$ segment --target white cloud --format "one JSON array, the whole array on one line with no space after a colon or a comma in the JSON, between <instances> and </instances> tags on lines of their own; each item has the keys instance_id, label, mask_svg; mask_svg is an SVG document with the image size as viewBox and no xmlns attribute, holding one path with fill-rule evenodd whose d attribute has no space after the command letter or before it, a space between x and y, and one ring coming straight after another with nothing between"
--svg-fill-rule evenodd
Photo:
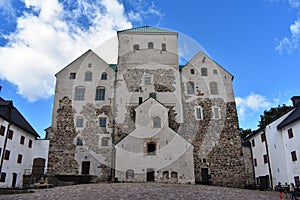
<instances>
[{"instance_id":1,"label":"white cloud","mask_svg":"<svg viewBox=\"0 0 300 200\"><path fill-rule=\"evenodd\" d=\"M243 121L244 120L248 117L252 115L254 113L260 112L271 106L276 104L279 101L277 100L269 101L265 96L258 94L253 93L255 92L251 92L248 96L243 98L241 97L236 97L236 99L235 99L237 107L239 119Z\"/></svg>"},{"instance_id":2,"label":"white cloud","mask_svg":"<svg viewBox=\"0 0 300 200\"><path fill-rule=\"evenodd\" d=\"M7 80L17 86L19 93L30 101L34 101L51 96L54 92L54 74L70 62L88 49L94 49L104 41L114 35L116 30L131 28L132 25L125 13L123 5L116 0L105 0L92 2L85 0L72 1L72 5L78 5L75 9L68 9L61 3L57 0L23 0L28 10L24 11L22 16L17 18L17 26L16 31L5 36L8 41L7 45L0 48L0 78ZM86 17L87 23L85 24L78 22L81 17Z\"/></svg>"},{"instance_id":3,"label":"white cloud","mask_svg":"<svg viewBox=\"0 0 300 200\"><path fill-rule=\"evenodd\" d=\"M289 3L292 8L298 8L300 4L300 1L298 0L288 0Z\"/></svg>"}]
</instances>

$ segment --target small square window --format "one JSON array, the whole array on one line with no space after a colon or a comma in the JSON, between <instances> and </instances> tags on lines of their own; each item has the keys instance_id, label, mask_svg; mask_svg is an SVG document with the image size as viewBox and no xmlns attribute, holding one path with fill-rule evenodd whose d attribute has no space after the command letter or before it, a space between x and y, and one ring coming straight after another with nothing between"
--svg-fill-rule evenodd
<instances>
[{"instance_id":1,"label":"small square window","mask_svg":"<svg viewBox=\"0 0 300 200\"><path fill-rule=\"evenodd\" d=\"M288 128L288 135L289 139L292 138L293 138L293 131L291 127L289 130Z\"/></svg>"},{"instance_id":2,"label":"small square window","mask_svg":"<svg viewBox=\"0 0 300 200\"><path fill-rule=\"evenodd\" d=\"M109 138L105 137L101 139L101 146L108 146L109 140Z\"/></svg>"},{"instance_id":3,"label":"small square window","mask_svg":"<svg viewBox=\"0 0 300 200\"><path fill-rule=\"evenodd\" d=\"M193 69L191 69L190 72L191 74L195 74L195 70Z\"/></svg>"},{"instance_id":4,"label":"small square window","mask_svg":"<svg viewBox=\"0 0 300 200\"><path fill-rule=\"evenodd\" d=\"M297 158L296 151L292 151L291 153L292 159L292 161L297 161Z\"/></svg>"},{"instance_id":5,"label":"small square window","mask_svg":"<svg viewBox=\"0 0 300 200\"><path fill-rule=\"evenodd\" d=\"M76 73L70 73L70 77L68 78L72 79L75 79L76 77Z\"/></svg>"},{"instance_id":6,"label":"small square window","mask_svg":"<svg viewBox=\"0 0 300 200\"><path fill-rule=\"evenodd\" d=\"M9 160L10 156L10 151L9 150L5 150L4 154L4 158L5 160Z\"/></svg>"},{"instance_id":7,"label":"small square window","mask_svg":"<svg viewBox=\"0 0 300 200\"><path fill-rule=\"evenodd\" d=\"M23 136L21 136L20 140L20 144L24 145L25 141L25 137Z\"/></svg>"},{"instance_id":8,"label":"small square window","mask_svg":"<svg viewBox=\"0 0 300 200\"><path fill-rule=\"evenodd\" d=\"M83 118L77 118L76 123L76 127L83 127Z\"/></svg>"},{"instance_id":9,"label":"small square window","mask_svg":"<svg viewBox=\"0 0 300 200\"><path fill-rule=\"evenodd\" d=\"M215 68L213 71L214 76L215 75L219 74L218 73L218 72Z\"/></svg>"},{"instance_id":10,"label":"small square window","mask_svg":"<svg viewBox=\"0 0 300 200\"><path fill-rule=\"evenodd\" d=\"M0 135L4 136L5 131L5 127L1 125L0 131Z\"/></svg>"},{"instance_id":11,"label":"small square window","mask_svg":"<svg viewBox=\"0 0 300 200\"><path fill-rule=\"evenodd\" d=\"M15 133L11 130L9 130L7 138L11 140L13 139L13 133Z\"/></svg>"},{"instance_id":12,"label":"small square window","mask_svg":"<svg viewBox=\"0 0 300 200\"><path fill-rule=\"evenodd\" d=\"M268 163L268 157L266 153L264 156L263 154L263 159L265 164Z\"/></svg>"},{"instance_id":13,"label":"small square window","mask_svg":"<svg viewBox=\"0 0 300 200\"><path fill-rule=\"evenodd\" d=\"M0 182L5 182L6 178L6 173L5 172L1 172L0 178Z\"/></svg>"},{"instance_id":14,"label":"small square window","mask_svg":"<svg viewBox=\"0 0 300 200\"><path fill-rule=\"evenodd\" d=\"M18 154L17 163L20 164L22 163L22 157L24 157L20 154Z\"/></svg>"},{"instance_id":15,"label":"small square window","mask_svg":"<svg viewBox=\"0 0 300 200\"><path fill-rule=\"evenodd\" d=\"M86 72L85 75L85 81L92 81L92 72Z\"/></svg>"},{"instance_id":16,"label":"small square window","mask_svg":"<svg viewBox=\"0 0 300 200\"><path fill-rule=\"evenodd\" d=\"M30 139L28 143L28 147L31 148L32 148L33 141Z\"/></svg>"},{"instance_id":17,"label":"small square window","mask_svg":"<svg viewBox=\"0 0 300 200\"><path fill-rule=\"evenodd\" d=\"M105 128L106 126L106 118L102 117L100 118L99 119L99 125L101 128Z\"/></svg>"},{"instance_id":18,"label":"small square window","mask_svg":"<svg viewBox=\"0 0 300 200\"><path fill-rule=\"evenodd\" d=\"M144 84L147 85L151 85L152 81L151 83L151 76L147 75L144 77Z\"/></svg>"},{"instance_id":19,"label":"small square window","mask_svg":"<svg viewBox=\"0 0 300 200\"><path fill-rule=\"evenodd\" d=\"M105 73L102 73L101 78L101 80L107 80L107 73L103 72Z\"/></svg>"}]
</instances>

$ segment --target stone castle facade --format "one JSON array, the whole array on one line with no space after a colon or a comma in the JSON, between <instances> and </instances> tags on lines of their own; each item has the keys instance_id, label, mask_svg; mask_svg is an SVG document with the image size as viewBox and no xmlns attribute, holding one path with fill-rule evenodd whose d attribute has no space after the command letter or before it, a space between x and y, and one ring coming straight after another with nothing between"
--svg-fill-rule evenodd
<instances>
[{"instance_id":1,"label":"stone castle facade","mask_svg":"<svg viewBox=\"0 0 300 200\"><path fill-rule=\"evenodd\" d=\"M211 182L216 185L240 187L246 183L246 175L236 109L232 84L233 76L201 51L184 66L180 66L178 60L178 33L154 27L139 27L118 32L118 64L108 64L91 50L82 55L56 74L56 86L53 109L52 126L47 129L47 136L50 140L49 161L49 166L57 175L96 175L101 182L116 178L120 181L145 182L147 181L189 183L207 183Z\"/></svg>"}]
</instances>

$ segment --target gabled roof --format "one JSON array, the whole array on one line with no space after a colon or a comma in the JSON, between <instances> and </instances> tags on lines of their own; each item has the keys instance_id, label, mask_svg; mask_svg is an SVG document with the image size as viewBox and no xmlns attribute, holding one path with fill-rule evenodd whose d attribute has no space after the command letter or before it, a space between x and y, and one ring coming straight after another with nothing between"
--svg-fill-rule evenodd
<instances>
[{"instance_id":1,"label":"gabled roof","mask_svg":"<svg viewBox=\"0 0 300 200\"><path fill-rule=\"evenodd\" d=\"M22 115L13 105L12 101L7 101L0 97L0 116L10 123L11 123L26 131L36 137L41 137L38 134L25 118Z\"/></svg>"},{"instance_id":2,"label":"gabled roof","mask_svg":"<svg viewBox=\"0 0 300 200\"><path fill-rule=\"evenodd\" d=\"M296 107L283 121L279 124L278 124L277 128L278 130L300 119L300 107Z\"/></svg>"},{"instance_id":3,"label":"gabled roof","mask_svg":"<svg viewBox=\"0 0 300 200\"><path fill-rule=\"evenodd\" d=\"M143 33L178 33L176 32L165 29L155 27L147 26L144 26L140 27L134 28L118 31L118 33L121 32L128 32Z\"/></svg>"}]
</instances>

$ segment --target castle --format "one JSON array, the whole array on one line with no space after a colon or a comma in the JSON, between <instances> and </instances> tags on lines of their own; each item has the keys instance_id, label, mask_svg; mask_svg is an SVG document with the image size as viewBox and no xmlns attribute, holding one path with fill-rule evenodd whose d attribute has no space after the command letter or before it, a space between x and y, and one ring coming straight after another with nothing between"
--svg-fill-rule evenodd
<instances>
[{"instance_id":1,"label":"castle","mask_svg":"<svg viewBox=\"0 0 300 200\"><path fill-rule=\"evenodd\" d=\"M56 84L53 108L52 126L47 129L47 137L50 141L48 166L58 175L92 175L97 177L99 181L107 181L116 179L122 182L144 182L148 181L174 183L211 183L216 185L240 187L246 183L246 173L239 130L236 107L232 85L233 76L227 71L202 52L197 53L185 66L179 65L178 46L178 33L164 29L147 26L118 31L118 57L117 64L107 63L90 49L56 74Z\"/></svg>"}]
</instances>

